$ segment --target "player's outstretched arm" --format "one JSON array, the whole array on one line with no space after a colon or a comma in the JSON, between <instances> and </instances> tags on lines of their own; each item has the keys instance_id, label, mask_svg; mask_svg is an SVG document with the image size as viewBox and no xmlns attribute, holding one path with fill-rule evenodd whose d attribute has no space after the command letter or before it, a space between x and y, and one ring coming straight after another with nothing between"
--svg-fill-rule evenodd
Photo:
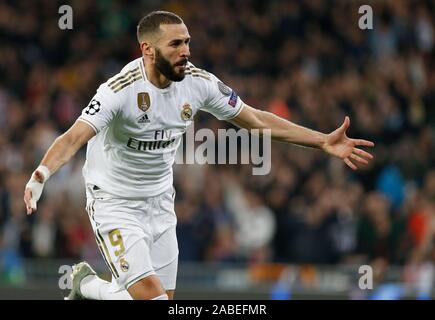
<instances>
[{"instance_id":1,"label":"player's outstretched arm","mask_svg":"<svg viewBox=\"0 0 435 320\"><path fill-rule=\"evenodd\" d=\"M361 146L373 147L374 143L370 141L359 139L352 139L346 136L346 131L350 124L350 120L347 116L342 125L331 133L326 134L309 129L281 118L269 112L259 110L251 107L245 104L242 110L235 118L231 119L232 123L238 126L249 130L256 129L262 130L267 129L271 129L271 136L273 140L321 149L329 154L337 157L343 160L348 166L354 170L358 169L355 163L365 165L374 158L371 154L359 148Z\"/></svg>"},{"instance_id":2,"label":"player's outstretched arm","mask_svg":"<svg viewBox=\"0 0 435 320\"><path fill-rule=\"evenodd\" d=\"M93 128L84 122L80 121L76 121L74 125L67 131L56 139L45 154L38 168L33 172L31 177L25 188L24 197L27 213L28 215L35 211L37 207L37 202L41 195L44 184L50 176L56 172L61 167L90 139L96 134Z\"/></svg>"}]
</instances>

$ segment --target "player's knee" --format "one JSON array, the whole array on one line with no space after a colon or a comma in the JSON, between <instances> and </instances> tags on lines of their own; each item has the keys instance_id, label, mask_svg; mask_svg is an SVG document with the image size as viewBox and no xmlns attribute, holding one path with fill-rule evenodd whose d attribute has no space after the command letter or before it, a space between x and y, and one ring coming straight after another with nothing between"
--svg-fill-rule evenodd
<instances>
[{"instance_id":1,"label":"player's knee","mask_svg":"<svg viewBox=\"0 0 435 320\"><path fill-rule=\"evenodd\" d=\"M129 294L131 295L133 299L138 300L151 300L162 296L166 296L166 292L157 276L152 275L142 279L131 285L128 289Z\"/></svg>"},{"instance_id":2,"label":"player's knee","mask_svg":"<svg viewBox=\"0 0 435 320\"><path fill-rule=\"evenodd\" d=\"M174 295L175 291L173 290L166 290L166 294L167 294L169 300L173 300L174 299Z\"/></svg>"}]
</instances>

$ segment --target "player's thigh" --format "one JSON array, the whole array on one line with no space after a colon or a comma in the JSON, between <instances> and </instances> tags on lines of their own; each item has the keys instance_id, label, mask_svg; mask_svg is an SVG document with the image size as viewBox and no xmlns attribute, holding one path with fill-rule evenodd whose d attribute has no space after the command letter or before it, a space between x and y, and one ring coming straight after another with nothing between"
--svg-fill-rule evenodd
<instances>
[{"instance_id":1,"label":"player's thigh","mask_svg":"<svg viewBox=\"0 0 435 320\"><path fill-rule=\"evenodd\" d=\"M176 235L176 230L175 226L170 228L165 232L152 244L150 253L153 267L163 286L166 291L175 291L178 266L178 245Z\"/></svg>"},{"instance_id":2,"label":"player's thigh","mask_svg":"<svg viewBox=\"0 0 435 320\"><path fill-rule=\"evenodd\" d=\"M129 286L128 291L131 296L134 300L151 300L166 293L159 279L156 275L150 275L136 282Z\"/></svg>"},{"instance_id":3,"label":"player's thigh","mask_svg":"<svg viewBox=\"0 0 435 320\"><path fill-rule=\"evenodd\" d=\"M140 280L155 274L151 260L150 249L152 242L152 237L151 233L144 229L142 222L135 219L135 206L129 201L120 201L106 200L104 201L96 201L94 205L90 208L92 215L93 227L97 243L104 259L116 282L121 289L127 289L132 285Z\"/></svg>"}]
</instances>

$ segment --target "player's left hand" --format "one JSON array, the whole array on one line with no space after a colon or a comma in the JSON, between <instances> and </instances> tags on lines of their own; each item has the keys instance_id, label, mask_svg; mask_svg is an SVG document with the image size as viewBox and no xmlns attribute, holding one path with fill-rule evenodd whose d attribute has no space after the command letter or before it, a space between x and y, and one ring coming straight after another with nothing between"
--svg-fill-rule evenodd
<instances>
[{"instance_id":1,"label":"player's left hand","mask_svg":"<svg viewBox=\"0 0 435 320\"><path fill-rule=\"evenodd\" d=\"M349 127L350 123L350 119L346 116L344 121L342 125L334 131L327 135L326 139L322 147L324 151L343 160L345 164L354 170L357 170L358 168L356 164L363 165L368 165L369 161L373 159L373 156L369 153L357 147L361 146L374 147L374 143L370 141L359 139L352 139L346 136L346 132Z\"/></svg>"}]
</instances>

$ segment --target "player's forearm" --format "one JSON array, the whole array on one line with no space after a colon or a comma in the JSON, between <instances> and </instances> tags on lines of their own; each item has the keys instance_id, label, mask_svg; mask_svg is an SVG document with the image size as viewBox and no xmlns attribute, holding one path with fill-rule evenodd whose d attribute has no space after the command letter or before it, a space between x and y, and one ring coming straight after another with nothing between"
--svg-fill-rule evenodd
<instances>
[{"instance_id":1,"label":"player's forearm","mask_svg":"<svg viewBox=\"0 0 435 320\"><path fill-rule=\"evenodd\" d=\"M96 131L88 124L82 121L76 121L74 125L65 133L56 139L44 156L40 165L32 174L30 179L25 188L24 202L26 202L27 214L30 214L37 209L37 203L42 193L44 185L48 178L70 159L78 150L82 146L95 135Z\"/></svg>"},{"instance_id":2,"label":"player's forearm","mask_svg":"<svg viewBox=\"0 0 435 320\"><path fill-rule=\"evenodd\" d=\"M79 150L82 145L81 142L72 138L67 134L63 134L57 138L47 151L42 160L40 165L46 166L49 170L51 175L53 174L66 163L70 160L73 155Z\"/></svg>"},{"instance_id":3,"label":"player's forearm","mask_svg":"<svg viewBox=\"0 0 435 320\"><path fill-rule=\"evenodd\" d=\"M279 117L269 112L260 111L258 116L259 120L259 129L270 129L272 139L276 141L290 143L313 148L321 148L325 141L326 135L322 133L296 124Z\"/></svg>"}]
</instances>

